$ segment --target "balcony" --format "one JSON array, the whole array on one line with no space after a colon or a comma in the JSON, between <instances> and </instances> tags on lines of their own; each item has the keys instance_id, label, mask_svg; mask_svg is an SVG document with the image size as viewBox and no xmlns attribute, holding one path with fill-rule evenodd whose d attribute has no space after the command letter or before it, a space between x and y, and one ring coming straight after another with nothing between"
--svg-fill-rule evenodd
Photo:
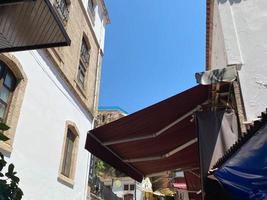
<instances>
[{"instance_id":1,"label":"balcony","mask_svg":"<svg viewBox=\"0 0 267 200\"><path fill-rule=\"evenodd\" d=\"M67 23L69 17L69 13L68 4L67 0L56 0L55 4L56 10L57 8L58 13L60 16L63 22L63 23Z\"/></svg>"},{"instance_id":2,"label":"balcony","mask_svg":"<svg viewBox=\"0 0 267 200\"><path fill-rule=\"evenodd\" d=\"M0 3L0 53L5 52L29 50L44 48L57 47L70 45L70 39L56 10L53 6L49 0L2 0Z\"/></svg>"}]
</instances>

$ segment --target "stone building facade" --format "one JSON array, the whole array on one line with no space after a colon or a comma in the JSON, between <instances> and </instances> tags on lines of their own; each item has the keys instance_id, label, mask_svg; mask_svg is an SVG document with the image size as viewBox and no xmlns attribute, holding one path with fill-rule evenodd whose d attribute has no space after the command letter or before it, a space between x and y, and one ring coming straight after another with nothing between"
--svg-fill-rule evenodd
<instances>
[{"instance_id":1,"label":"stone building facade","mask_svg":"<svg viewBox=\"0 0 267 200\"><path fill-rule=\"evenodd\" d=\"M107 108L103 107L98 110L98 113L96 119L95 126L97 127L110 123L123 117L127 115L127 113L119 108L113 107L115 108Z\"/></svg>"},{"instance_id":2,"label":"stone building facade","mask_svg":"<svg viewBox=\"0 0 267 200\"><path fill-rule=\"evenodd\" d=\"M6 133L10 140L0 144L0 148L7 158L8 162L14 163L20 179L20 186L24 193L23 199L30 200L62 199L66 200L87 199L87 191L90 155L84 148L87 132L93 128L93 123L98 105L98 101L101 67L104 51L105 27L110 22L104 0L50 0L71 41L70 46L36 50L6 53L0 54L1 87L0 92L0 118L12 128Z\"/></svg>"}]
</instances>

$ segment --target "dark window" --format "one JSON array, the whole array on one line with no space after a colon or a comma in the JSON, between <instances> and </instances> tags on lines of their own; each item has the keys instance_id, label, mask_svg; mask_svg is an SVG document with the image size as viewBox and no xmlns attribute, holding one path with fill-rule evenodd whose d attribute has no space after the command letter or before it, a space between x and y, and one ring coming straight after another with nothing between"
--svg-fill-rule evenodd
<instances>
[{"instance_id":1,"label":"dark window","mask_svg":"<svg viewBox=\"0 0 267 200\"><path fill-rule=\"evenodd\" d=\"M82 41L82 42L80 55L81 59L84 63L85 64L87 64L88 66L90 57L89 51L89 48L84 38Z\"/></svg>"},{"instance_id":2,"label":"dark window","mask_svg":"<svg viewBox=\"0 0 267 200\"><path fill-rule=\"evenodd\" d=\"M129 185L127 184L124 185L124 190L127 191L129 190Z\"/></svg>"},{"instance_id":3,"label":"dark window","mask_svg":"<svg viewBox=\"0 0 267 200\"><path fill-rule=\"evenodd\" d=\"M7 117L8 109L10 105L13 91L14 91L17 84L17 81L15 77L11 71L7 66L7 65L0 61L0 121L5 122Z\"/></svg>"},{"instance_id":4,"label":"dark window","mask_svg":"<svg viewBox=\"0 0 267 200\"><path fill-rule=\"evenodd\" d=\"M135 190L135 185L131 184L130 187L131 192L132 191Z\"/></svg>"},{"instance_id":5,"label":"dark window","mask_svg":"<svg viewBox=\"0 0 267 200\"><path fill-rule=\"evenodd\" d=\"M90 12L94 14L94 10L95 6L94 0L89 0L88 3L88 7L90 11Z\"/></svg>"},{"instance_id":6,"label":"dark window","mask_svg":"<svg viewBox=\"0 0 267 200\"><path fill-rule=\"evenodd\" d=\"M64 21L66 22L67 21L69 16L68 3L66 0L57 0L57 6L56 6L58 11L60 15L63 20Z\"/></svg>"},{"instance_id":7,"label":"dark window","mask_svg":"<svg viewBox=\"0 0 267 200\"><path fill-rule=\"evenodd\" d=\"M65 144L64 154L62 168L62 174L66 176L66 177L70 177L71 175L71 171L73 159L74 149L75 142L76 136L70 129L68 129Z\"/></svg>"},{"instance_id":8,"label":"dark window","mask_svg":"<svg viewBox=\"0 0 267 200\"><path fill-rule=\"evenodd\" d=\"M86 73L86 69L82 63L80 62L78 70L78 78L77 76L79 84L83 87L84 87Z\"/></svg>"},{"instance_id":9,"label":"dark window","mask_svg":"<svg viewBox=\"0 0 267 200\"><path fill-rule=\"evenodd\" d=\"M102 115L102 121L104 124L105 120L105 115Z\"/></svg>"},{"instance_id":10,"label":"dark window","mask_svg":"<svg viewBox=\"0 0 267 200\"><path fill-rule=\"evenodd\" d=\"M78 69L77 79L79 84L84 88L85 81L87 68L89 64L90 56L89 50L90 52L90 50L84 38L83 37L80 53L80 61Z\"/></svg>"}]
</instances>

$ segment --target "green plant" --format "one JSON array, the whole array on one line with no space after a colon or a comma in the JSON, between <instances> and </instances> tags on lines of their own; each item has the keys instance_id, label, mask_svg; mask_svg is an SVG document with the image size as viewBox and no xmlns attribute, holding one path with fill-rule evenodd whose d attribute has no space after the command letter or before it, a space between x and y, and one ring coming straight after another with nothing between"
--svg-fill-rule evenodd
<instances>
[{"instance_id":1,"label":"green plant","mask_svg":"<svg viewBox=\"0 0 267 200\"><path fill-rule=\"evenodd\" d=\"M96 161L95 168L95 172L97 176L102 177L120 177L125 176L125 174L117 170L110 165L105 162L101 161L103 160L97 159Z\"/></svg>"},{"instance_id":2,"label":"green plant","mask_svg":"<svg viewBox=\"0 0 267 200\"><path fill-rule=\"evenodd\" d=\"M23 193L21 189L18 186L20 179L16 176L16 172L14 170L14 166L12 163L8 165L7 172L3 172L3 171L7 165L7 163L5 160L4 156L0 151L0 200L21 200L23 195ZM6 124L2 123L0 123L0 141L6 141L10 139L4 135L4 131L8 130L9 128Z\"/></svg>"}]
</instances>

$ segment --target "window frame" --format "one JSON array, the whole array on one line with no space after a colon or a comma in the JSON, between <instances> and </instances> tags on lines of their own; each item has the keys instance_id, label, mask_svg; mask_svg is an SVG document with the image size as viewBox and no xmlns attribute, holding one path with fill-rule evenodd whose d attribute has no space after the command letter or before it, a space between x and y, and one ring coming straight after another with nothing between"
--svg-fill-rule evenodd
<instances>
[{"instance_id":1,"label":"window frame","mask_svg":"<svg viewBox=\"0 0 267 200\"><path fill-rule=\"evenodd\" d=\"M135 184L130 184L129 189L130 191L134 191L135 189Z\"/></svg>"},{"instance_id":2,"label":"window frame","mask_svg":"<svg viewBox=\"0 0 267 200\"><path fill-rule=\"evenodd\" d=\"M61 153L61 157L59 170L58 181L72 188L73 188L74 184L75 176L76 172L77 158L78 154L79 138L79 132L77 127L75 123L71 121L67 121L65 127L65 131L64 135L62 148ZM73 144L71 159L70 170L69 175L66 175L63 171L64 166L67 141L68 133L71 132L74 136L75 138Z\"/></svg>"},{"instance_id":3,"label":"window frame","mask_svg":"<svg viewBox=\"0 0 267 200\"><path fill-rule=\"evenodd\" d=\"M77 82L81 89L85 90L86 88L87 79L88 69L90 64L91 56L91 46L85 34L83 34L80 47L79 62L76 78ZM86 62L86 60L84 60L84 53L83 49L87 49L88 55L87 54L88 58ZM81 73L84 79L83 82L81 82L80 77ZM87 48L82 48L85 46Z\"/></svg>"},{"instance_id":4,"label":"window frame","mask_svg":"<svg viewBox=\"0 0 267 200\"><path fill-rule=\"evenodd\" d=\"M95 10L96 4L95 0L88 0L88 9L93 16L95 15Z\"/></svg>"},{"instance_id":5,"label":"window frame","mask_svg":"<svg viewBox=\"0 0 267 200\"><path fill-rule=\"evenodd\" d=\"M124 184L123 189L125 191L129 191L129 184Z\"/></svg>"},{"instance_id":6,"label":"window frame","mask_svg":"<svg viewBox=\"0 0 267 200\"><path fill-rule=\"evenodd\" d=\"M87 12L91 21L91 22L94 26L95 22L95 8L97 4L96 0L88 0L87 8Z\"/></svg>"},{"instance_id":7,"label":"window frame","mask_svg":"<svg viewBox=\"0 0 267 200\"><path fill-rule=\"evenodd\" d=\"M85 85L87 73L87 70L83 63L80 61L79 63L77 77L77 81L79 85L80 86L84 89L85 89ZM82 82L80 78L81 74L83 78L83 80Z\"/></svg>"},{"instance_id":8,"label":"window frame","mask_svg":"<svg viewBox=\"0 0 267 200\"><path fill-rule=\"evenodd\" d=\"M9 95L9 100L8 104L9 104L6 110L4 122L11 128L3 133L9 138L9 140L3 142L2 140L0 143L0 151L6 155L6 156L10 156L11 153L13 148L13 143L15 135L21 108L24 97L26 87L28 79L22 67L22 66L18 60L15 56L9 53L3 53L1 54L0 55L0 61L6 65L7 69L11 72L16 80L16 87L15 85L13 92L12 90L12 94Z\"/></svg>"},{"instance_id":9,"label":"window frame","mask_svg":"<svg viewBox=\"0 0 267 200\"><path fill-rule=\"evenodd\" d=\"M7 123L7 117L9 112L10 106L12 101L13 93L15 90L18 83L18 81L15 75L14 74L4 62L0 60L0 65L4 66L3 67L0 72L0 94L4 86L7 90L8 88L9 95L7 101L8 102L6 102L0 98L0 104L2 104L6 107L5 110L3 117L2 119L0 116L0 121L6 123ZM15 80L15 85L13 89L9 88L9 86L5 85L5 79L8 73L12 75Z\"/></svg>"}]
</instances>

